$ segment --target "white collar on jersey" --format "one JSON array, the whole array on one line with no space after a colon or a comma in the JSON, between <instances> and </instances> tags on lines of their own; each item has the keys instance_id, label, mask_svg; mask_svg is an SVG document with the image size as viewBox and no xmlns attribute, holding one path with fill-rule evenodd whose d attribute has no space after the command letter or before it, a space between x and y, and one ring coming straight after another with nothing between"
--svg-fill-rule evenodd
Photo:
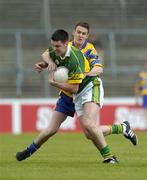
<instances>
[{"instance_id":1,"label":"white collar on jersey","mask_svg":"<svg viewBox=\"0 0 147 180\"><path fill-rule=\"evenodd\" d=\"M67 50L64 57L61 57L60 55L60 57L62 60L65 59L65 58L70 56L71 52L71 46L69 44L67 47Z\"/></svg>"}]
</instances>

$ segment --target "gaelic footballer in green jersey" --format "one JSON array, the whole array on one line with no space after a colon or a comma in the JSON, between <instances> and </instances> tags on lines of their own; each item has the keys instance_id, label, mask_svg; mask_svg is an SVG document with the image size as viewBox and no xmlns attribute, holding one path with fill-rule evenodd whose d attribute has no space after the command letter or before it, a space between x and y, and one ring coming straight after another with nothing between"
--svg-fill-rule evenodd
<instances>
[{"instance_id":1,"label":"gaelic footballer in green jersey","mask_svg":"<svg viewBox=\"0 0 147 180\"><path fill-rule=\"evenodd\" d=\"M48 52L49 50L49 54L52 59L57 66L58 67L63 66L67 68L68 70L68 83L73 84L78 84L82 83L83 77L84 79L84 74L85 72L89 72L90 68L89 65L82 52L76 48L69 45L67 47L67 51L64 57L59 56L52 47L49 47ZM63 92L67 95L71 97L72 97L72 94L69 92L65 91L61 89L61 92ZM86 64L86 68L85 70L85 66Z\"/></svg>"}]
</instances>

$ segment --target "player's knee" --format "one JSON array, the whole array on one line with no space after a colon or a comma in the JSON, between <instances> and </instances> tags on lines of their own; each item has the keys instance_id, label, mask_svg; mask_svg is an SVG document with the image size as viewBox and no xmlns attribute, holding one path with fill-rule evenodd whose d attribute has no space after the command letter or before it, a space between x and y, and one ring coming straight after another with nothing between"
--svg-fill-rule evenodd
<instances>
[{"instance_id":1,"label":"player's knee","mask_svg":"<svg viewBox=\"0 0 147 180\"><path fill-rule=\"evenodd\" d=\"M91 133L92 132L94 128L93 124L88 121L89 122L84 123L84 127L88 133Z\"/></svg>"},{"instance_id":2,"label":"player's knee","mask_svg":"<svg viewBox=\"0 0 147 180\"><path fill-rule=\"evenodd\" d=\"M93 139L94 131L93 133L94 129L93 131L93 126L89 124L86 124L84 128L85 129L84 132L87 139L92 140Z\"/></svg>"}]
</instances>

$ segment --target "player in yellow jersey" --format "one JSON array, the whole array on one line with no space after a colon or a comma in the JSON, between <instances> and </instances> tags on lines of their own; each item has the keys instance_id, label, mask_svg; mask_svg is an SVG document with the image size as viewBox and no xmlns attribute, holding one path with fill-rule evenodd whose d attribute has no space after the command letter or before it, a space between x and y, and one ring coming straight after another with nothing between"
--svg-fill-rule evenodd
<instances>
[{"instance_id":1,"label":"player in yellow jersey","mask_svg":"<svg viewBox=\"0 0 147 180\"><path fill-rule=\"evenodd\" d=\"M135 86L135 90L136 100L138 104L138 98L141 97L142 99L142 106L144 110L144 115L146 122L146 130L147 128L147 61L144 65L144 69L139 73L138 77L139 77L137 82Z\"/></svg>"},{"instance_id":2,"label":"player in yellow jersey","mask_svg":"<svg viewBox=\"0 0 147 180\"><path fill-rule=\"evenodd\" d=\"M80 22L76 24L73 33L73 41L70 42L71 45L81 50L81 51L85 56L89 62L91 69L91 71L86 75L93 76L98 75L102 73L103 71L102 59L100 58L99 57L95 48L93 44L87 41L89 34L89 32L90 28L88 23L84 22Z\"/></svg>"}]
</instances>

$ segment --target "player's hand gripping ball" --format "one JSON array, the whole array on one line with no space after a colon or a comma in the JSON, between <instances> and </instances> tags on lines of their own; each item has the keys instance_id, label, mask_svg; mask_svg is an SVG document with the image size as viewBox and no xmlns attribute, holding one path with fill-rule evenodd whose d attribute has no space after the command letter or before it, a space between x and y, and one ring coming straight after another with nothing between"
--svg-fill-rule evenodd
<instances>
[{"instance_id":1,"label":"player's hand gripping ball","mask_svg":"<svg viewBox=\"0 0 147 180\"><path fill-rule=\"evenodd\" d=\"M58 67L54 73L54 79L56 82L63 83L67 82L68 78L68 69L66 67L62 66L61 66L59 67Z\"/></svg>"}]
</instances>

